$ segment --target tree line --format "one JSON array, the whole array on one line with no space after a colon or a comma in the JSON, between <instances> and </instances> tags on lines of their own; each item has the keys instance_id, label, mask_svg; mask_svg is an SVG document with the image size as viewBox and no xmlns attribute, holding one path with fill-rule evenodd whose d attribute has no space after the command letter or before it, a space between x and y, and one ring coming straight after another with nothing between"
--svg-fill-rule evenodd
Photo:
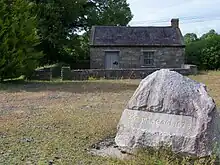
<instances>
[{"instance_id":1,"label":"tree line","mask_svg":"<svg viewBox=\"0 0 220 165\"><path fill-rule=\"evenodd\" d=\"M121 25L125 26L130 22L133 17L129 5L126 0L43 0L0 0L0 80L7 78L14 78L24 74L28 79L36 67L58 63L63 63L71 66L84 60L89 61L89 36L92 25ZM195 64L201 69L219 69L220 65L220 36L213 29L199 38L198 38L196 34L190 33L186 34L184 37L186 45L186 63Z\"/></svg>"}]
</instances>

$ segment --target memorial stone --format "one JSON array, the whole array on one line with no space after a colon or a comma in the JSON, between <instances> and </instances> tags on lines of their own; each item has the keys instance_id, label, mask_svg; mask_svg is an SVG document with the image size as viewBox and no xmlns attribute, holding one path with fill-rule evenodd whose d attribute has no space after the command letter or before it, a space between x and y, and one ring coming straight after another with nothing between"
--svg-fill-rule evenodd
<instances>
[{"instance_id":1,"label":"memorial stone","mask_svg":"<svg viewBox=\"0 0 220 165\"><path fill-rule=\"evenodd\" d=\"M131 152L140 147L153 147L157 148L163 146L167 146L171 147L172 151L179 153L183 153L200 157L210 155L214 152L218 154L219 151L213 149L219 149L219 134L220 136L219 127L219 115L214 100L208 95L205 84L197 82L174 71L170 71L169 69L162 69L151 74L141 81L138 87L129 101L124 111L123 112L117 128L118 130L115 139L116 144L122 151Z\"/></svg>"}]
</instances>

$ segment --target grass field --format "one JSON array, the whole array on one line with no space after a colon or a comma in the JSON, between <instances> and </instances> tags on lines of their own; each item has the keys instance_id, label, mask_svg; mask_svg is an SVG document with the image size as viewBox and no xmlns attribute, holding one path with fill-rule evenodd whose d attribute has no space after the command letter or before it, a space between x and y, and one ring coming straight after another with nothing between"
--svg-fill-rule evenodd
<instances>
[{"instance_id":1,"label":"grass field","mask_svg":"<svg viewBox=\"0 0 220 165\"><path fill-rule=\"evenodd\" d=\"M119 120L124 107L141 80L117 80L113 81L107 80L79 82L34 82L15 84L0 84L0 164L10 165L36 164L42 165L51 164L85 165L89 164L100 165L110 164L165 165L177 164L176 160L164 154L156 153L152 155L142 152L135 158L131 160L119 160L89 155L86 150L92 144L108 136L113 135L116 131L116 126ZM207 85L208 91L215 101L218 106L220 106L220 72L207 72L200 75L190 77ZM205 163L197 162L197 165ZM185 163L187 165L190 163Z\"/></svg>"}]
</instances>

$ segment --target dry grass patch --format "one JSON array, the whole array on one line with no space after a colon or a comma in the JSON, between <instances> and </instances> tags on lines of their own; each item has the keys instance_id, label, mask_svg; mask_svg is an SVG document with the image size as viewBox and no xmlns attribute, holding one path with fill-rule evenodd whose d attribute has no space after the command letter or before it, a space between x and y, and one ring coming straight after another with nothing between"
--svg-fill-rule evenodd
<instances>
[{"instance_id":1,"label":"dry grass patch","mask_svg":"<svg viewBox=\"0 0 220 165\"><path fill-rule=\"evenodd\" d=\"M100 81L76 82L56 82L50 83L36 82L16 84L0 84L0 99L0 164L24 164L27 162L31 164L47 164L51 161L55 164L77 164L81 165L94 164L94 165L101 164L156 164L161 165L170 162L166 156L155 155L151 155L142 151L136 159L128 161L124 161L88 155L86 149L94 143L102 139L115 133L117 124L124 107L138 85L139 80L102 80ZM220 105L220 72L211 72L200 75L191 77L207 85L210 93L213 97L218 105Z\"/></svg>"}]
</instances>

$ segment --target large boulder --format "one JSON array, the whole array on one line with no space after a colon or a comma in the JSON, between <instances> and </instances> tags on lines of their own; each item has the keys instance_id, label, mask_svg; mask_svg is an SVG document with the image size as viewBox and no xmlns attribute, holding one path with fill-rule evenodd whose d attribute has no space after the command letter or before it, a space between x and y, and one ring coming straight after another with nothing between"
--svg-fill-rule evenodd
<instances>
[{"instance_id":1,"label":"large boulder","mask_svg":"<svg viewBox=\"0 0 220 165\"><path fill-rule=\"evenodd\" d=\"M142 80L128 103L126 108L124 111L118 124L118 131L115 138L116 143L119 148L128 152L131 152L135 149L141 147L154 147L169 146L174 152L197 156L199 157L211 155L213 151L218 154L219 151L213 149L219 148L220 131L219 133L219 117L214 100L208 95L205 84L197 82L174 71L171 71L167 69L162 69L153 73Z\"/></svg>"}]
</instances>

